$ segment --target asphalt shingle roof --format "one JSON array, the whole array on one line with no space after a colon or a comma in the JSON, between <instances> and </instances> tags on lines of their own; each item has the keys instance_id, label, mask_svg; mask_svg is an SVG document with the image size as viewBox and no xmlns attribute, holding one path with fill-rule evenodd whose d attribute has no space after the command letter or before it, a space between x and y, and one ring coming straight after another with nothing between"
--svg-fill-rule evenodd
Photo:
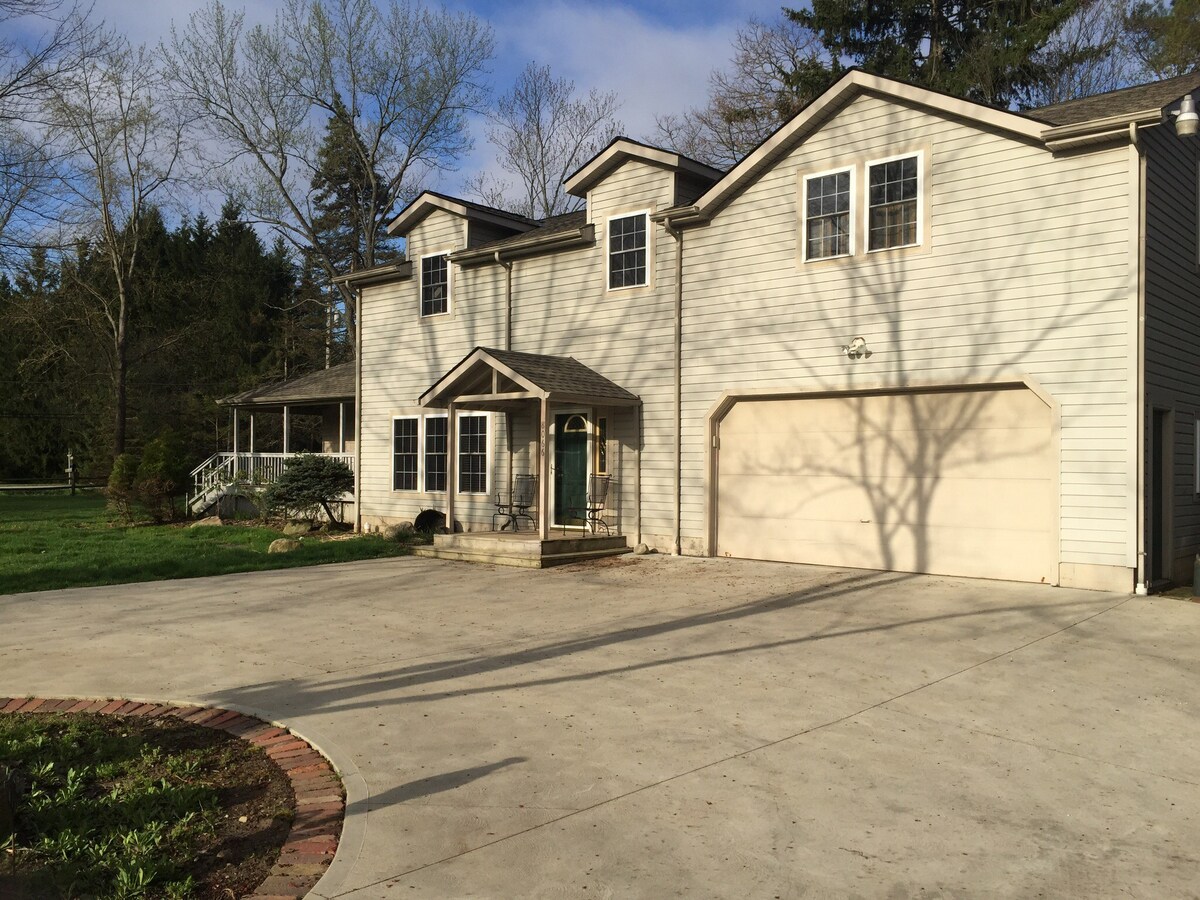
<instances>
[{"instance_id":1,"label":"asphalt shingle roof","mask_svg":"<svg viewBox=\"0 0 1200 900\"><path fill-rule=\"evenodd\" d=\"M1057 126L1069 125L1167 106L1184 95L1200 88L1200 70L1186 75L1050 105L1025 111L1024 115Z\"/></svg>"},{"instance_id":2,"label":"asphalt shingle roof","mask_svg":"<svg viewBox=\"0 0 1200 900\"><path fill-rule=\"evenodd\" d=\"M292 403L348 400L355 398L355 364L351 361L295 378L258 387L221 399L219 404L230 406L260 406Z\"/></svg>"},{"instance_id":3,"label":"asphalt shingle roof","mask_svg":"<svg viewBox=\"0 0 1200 900\"><path fill-rule=\"evenodd\" d=\"M637 401L638 397L571 357L562 357L486 348L478 348L543 390L552 394L558 393L626 401Z\"/></svg>"}]
</instances>

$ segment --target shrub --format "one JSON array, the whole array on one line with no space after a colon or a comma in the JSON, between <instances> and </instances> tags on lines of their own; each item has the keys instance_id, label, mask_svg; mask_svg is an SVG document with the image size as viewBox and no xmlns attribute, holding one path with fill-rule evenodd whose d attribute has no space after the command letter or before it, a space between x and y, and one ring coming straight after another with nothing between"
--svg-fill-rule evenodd
<instances>
[{"instance_id":1,"label":"shrub","mask_svg":"<svg viewBox=\"0 0 1200 900\"><path fill-rule=\"evenodd\" d=\"M127 523L133 521L135 493L135 484L138 468L138 460L129 453L122 453L114 459L105 493L109 508L115 511Z\"/></svg>"},{"instance_id":2,"label":"shrub","mask_svg":"<svg viewBox=\"0 0 1200 900\"><path fill-rule=\"evenodd\" d=\"M269 506L283 510L284 514L289 510L296 512L302 517L313 518L319 509L324 511L330 523L337 521L330 505L343 494L354 490L354 475L346 465L335 458L313 454L300 454L287 461L285 471L278 481L267 489L265 500Z\"/></svg>"},{"instance_id":3,"label":"shrub","mask_svg":"<svg viewBox=\"0 0 1200 900\"><path fill-rule=\"evenodd\" d=\"M135 486L136 494L156 523L161 523L175 518L176 513L174 499L185 492L188 474L181 441L171 429L167 428L160 431L144 448L141 461L138 467Z\"/></svg>"}]
</instances>

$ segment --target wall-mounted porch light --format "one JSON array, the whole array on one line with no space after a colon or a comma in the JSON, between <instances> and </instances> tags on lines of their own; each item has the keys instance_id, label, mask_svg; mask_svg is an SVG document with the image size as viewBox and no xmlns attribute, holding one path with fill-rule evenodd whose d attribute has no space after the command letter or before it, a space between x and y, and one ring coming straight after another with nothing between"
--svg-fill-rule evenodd
<instances>
[{"instance_id":1,"label":"wall-mounted porch light","mask_svg":"<svg viewBox=\"0 0 1200 900\"><path fill-rule=\"evenodd\" d=\"M1200 128L1200 117L1197 113L1195 101L1191 94L1186 94L1180 104L1179 110L1176 114L1175 129L1178 136L1187 137L1195 136Z\"/></svg>"}]
</instances>

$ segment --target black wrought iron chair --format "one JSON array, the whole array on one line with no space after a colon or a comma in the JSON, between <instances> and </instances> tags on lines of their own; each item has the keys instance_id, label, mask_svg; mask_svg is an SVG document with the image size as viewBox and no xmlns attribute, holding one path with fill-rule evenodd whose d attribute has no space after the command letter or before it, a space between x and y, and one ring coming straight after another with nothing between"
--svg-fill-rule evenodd
<instances>
[{"instance_id":1,"label":"black wrought iron chair","mask_svg":"<svg viewBox=\"0 0 1200 900\"><path fill-rule=\"evenodd\" d=\"M512 524L514 532L520 530L519 523L521 519L528 519L531 528L536 527L536 521L530 509L536 507L537 489L537 475L515 475L508 502L503 502L502 495L498 493L496 499L496 511L492 518L492 529L496 530L496 520L503 517L508 520L501 525L500 531Z\"/></svg>"},{"instance_id":2,"label":"black wrought iron chair","mask_svg":"<svg viewBox=\"0 0 1200 900\"><path fill-rule=\"evenodd\" d=\"M587 526L592 533L596 533L598 527L603 527L606 534L611 534L610 529L604 515L611 479L610 475L591 475L589 478L585 517Z\"/></svg>"}]
</instances>

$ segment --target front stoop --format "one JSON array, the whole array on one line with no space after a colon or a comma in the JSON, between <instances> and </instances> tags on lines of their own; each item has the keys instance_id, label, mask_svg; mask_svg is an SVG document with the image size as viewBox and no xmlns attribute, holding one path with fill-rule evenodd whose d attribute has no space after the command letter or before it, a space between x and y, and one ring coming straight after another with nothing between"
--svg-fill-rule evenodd
<instances>
[{"instance_id":1,"label":"front stoop","mask_svg":"<svg viewBox=\"0 0 1200 900\"><path fill-rule=\"evenodd\" d=\"M625 536L617 535L580 535L554 536L544 541L529 533L493 532L436 535L432 546L413 547L414 555L430 558L484 563L529 568L543 568L628 553L631 549Z\"/></svg>"}]
</instances>

